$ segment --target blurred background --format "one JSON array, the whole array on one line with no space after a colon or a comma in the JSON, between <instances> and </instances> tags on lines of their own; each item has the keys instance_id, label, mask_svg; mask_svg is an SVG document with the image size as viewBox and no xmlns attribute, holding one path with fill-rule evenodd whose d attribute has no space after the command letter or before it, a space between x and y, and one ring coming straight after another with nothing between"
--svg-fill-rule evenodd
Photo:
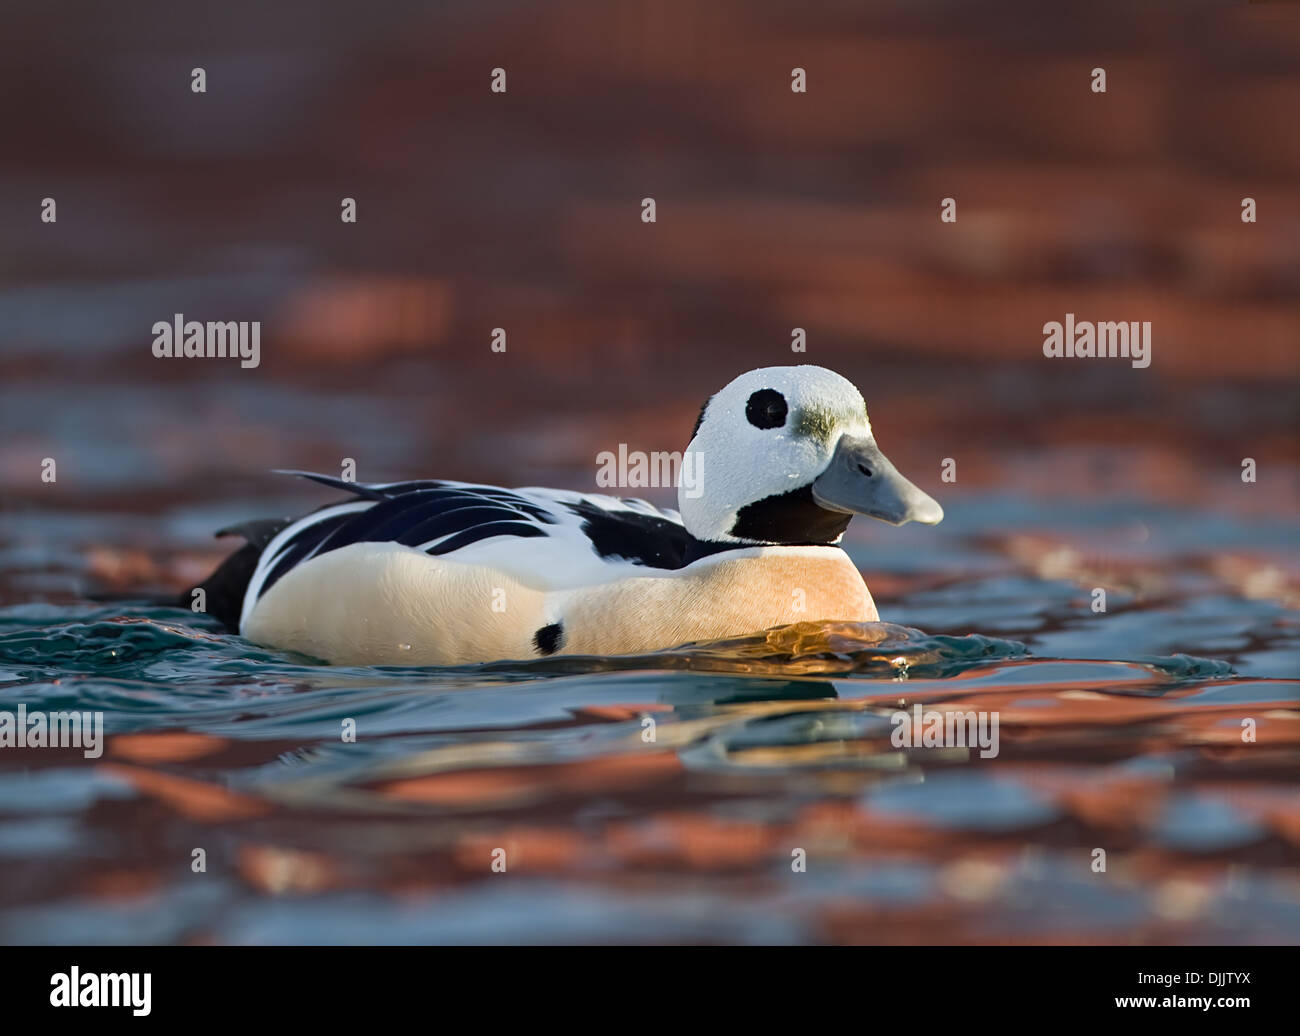
<instances>
[{"instance_id":1,"label":"blurred background","mask_svg":"<svg viewBox=\"0 0 1300 1036\"><path fill-rule=\"evenodd\" d=\"M361 481L421 476L595 489L596 455L606 449L681 450L703 399L743 369L801 361L832 367L861 387L883 450L948 511L935 531L854 524L848 541L887 618L937 634L1013 636L1041 655L1116 660L1206 654L1259 683L1224 700L1272 703L1275 754L1224 775L1195 748L1196 765L1258 799L1248 836L1233 824L1207 848L1177 842L1219 814L1180 800L1172 819L1060 797L1074 782L1058 774L1051 821L1069 828L1132 813L1131 845L1156 847L1153 874L1176 885L1116 914L1115 929L1154 938L1250 938L1297 897L1296 721L1297 669L1300 309L1300 18L1294 5L1196 2L971 5L953 0L793 3L771 0L374 3L227 0L218 5L7 3L0 10L0 601L15 624L57 620L92 591L179 590L227 552L211 533L231 521L303 510L331 497L269 469L337 470L352 457ZM195 320L261 320L261 364L154 358L151 325L178 313ZM1043 358L1043 325L1069 313L1081 320L1151 321L1153 362ZM1256 917L1213 921L1175 857L1195 849L1222 865L1276 867ZM917 912L882 926L869 910L815 929L818 940L985 938L1013 929L961 924L921 893ZM265 838L240 859L245 887L330 887L341 865L318 845L267 858ZM697 800L666 795L690 820L678 833L689 869L736 864ZM1096 766L1215 741L1197 720L1080 758ZM59 877L19 831L14 854L30 864L10 903L60 902L82 879ZM984 865L902 839L949 888L996 890ZM67 669L67 658L32 662L25 639L5 672L23 694ZM718 922L700 929L646 928L665 937L786 938L791 931ZM302 938L313 930L291 920L204 938ZM171 743L129 758L185 766L192 748ZM1116 618L1099 629L1087 593L1108 586ZM1051 935L1077 937L1094 905L1083 899ZM103 895L152 887L142 860ZM1081 669L1057 690L1106 687L1106 676ZM564 841L578 822L561 810L551 835ZM53 922L24 915L11 939ZM792 68L807 69L807 93L790 91ZM234 751L218 767L268 764ZM793 327L806 329L807 353L790 352ZM202 737L235 738L232 716ZM57 460L57 483L41 482L43 458ZM656 199L657 223L640 221L644 197ZM339 220L345 197L356 198L356 224ZM445 938L448 930L415 926L410 938ZM40 221L45 197L57 200L57 223ZM943 459L956 460L956 483L939 482ZM957 222L940 222L945 197L957 200ZM507 71L507 93L489 89L496 67ZM193 68L206 70L206 93L191 92ZM1245 197L1256 200L1258 222L1241 222ZM496 327L509 335L505 354L489 348ZM194 937L192 929L156 929L158 939ZM1106 93L1091 90L1093 68L1106 69ZM1257 482L1240 479L1245 457L1256 460ZM350 887L410 877L355 876Z\"/></svg>"},{"instance_id":2,"label":"blurred background","mask_svg":"<svg viewBox=\"0 0 1300 1036\"><path fill-rule=\"evenodd\" d=\"M1300 284L1300 24L1286 5L1168 3L1061 5L926 3L383 3L233 3L218 5L6 5L0 116L6 139L0 162L0 359L5 393L0 478L11 500L165 505L189 494L217 500L281 490L269 467L335 468L354 456L362 479L423 474L492 481L593 484L595 452L624 440L635 448L680 449L703 399L744 368L795 361L830 365L862 386L884 447L923 481L955 456L959 490L987 484L1150 493L1213 506L1294 492ZM178 311L193 319L262 320L262 366L154 359L150 326ZM1069 312L1081 319L1152 321L1153 365L1043 358L1041 325ZM1256 457L1263 474L1249 492L1234 491L1242 456ZM58 491L37 480L43 456L60 460ZM790 92L794 66L808 69L808 93ZM641 198L656 198L658 223L640 222ZM1241 198L1256 198L1258 223L1241 223ZM808 353L790 353L794 326L807 329ZM357 199L357 223L340 222L341 198ZM507 329L508 353L490 352L492 328ZM490 92L492 68L506 68L508 93ZM43 197L56 198L58 223L40 222ZM957 199L957 223L939 221L943 197ZM1108 92L1091 92L1091 68L1107 69ZM190 92L191 68L207 71L207 93Z\"/></svg>"}]
</instances>

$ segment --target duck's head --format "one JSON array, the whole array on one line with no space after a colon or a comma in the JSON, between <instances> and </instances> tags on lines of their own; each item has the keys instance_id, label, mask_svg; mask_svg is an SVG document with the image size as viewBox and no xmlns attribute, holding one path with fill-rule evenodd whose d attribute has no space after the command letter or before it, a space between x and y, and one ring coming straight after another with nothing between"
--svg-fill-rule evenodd
<instances>
[{"instance_id":1,"label":"duck's head","mask_svg":"<svg viewBox=\"0 0 1300 1036\"><path fill-rule=\"evenodd\" d=\"M688 448L694 477L679 486L679 507L686 528L696 539L717 543L784 544L828 544L837 542L856 513L897 525L910 521L934 524L943 518L941 505L901 475L876 445L861 392L843 377L822 367L806 365L755 369L736 378L705 402Z\"/></svg>"}]
</instances>

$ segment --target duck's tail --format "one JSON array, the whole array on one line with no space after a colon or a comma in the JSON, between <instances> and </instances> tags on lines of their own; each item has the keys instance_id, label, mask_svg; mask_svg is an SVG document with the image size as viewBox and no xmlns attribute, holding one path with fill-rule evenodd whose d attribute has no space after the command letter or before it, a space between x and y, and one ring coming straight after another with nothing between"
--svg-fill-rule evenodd
<instances>
[{"instance_id":1,"label":"duck's tail","mask_svg":"<svg viewBox=\"0 0 1300 1036\"><path fill-rule=\"evenodd\" d=\"M278 532L287 526L293 520L288 518L253 520L219 530L215 536L240 535L246 540L245 544L226 558L203 582L185 591L173 602L184 608L192 608L195 590L202 590L204 594L204 611L224 624L230 632L238 632L245 594L262 552Z\"/></svg>"}]
</instances>

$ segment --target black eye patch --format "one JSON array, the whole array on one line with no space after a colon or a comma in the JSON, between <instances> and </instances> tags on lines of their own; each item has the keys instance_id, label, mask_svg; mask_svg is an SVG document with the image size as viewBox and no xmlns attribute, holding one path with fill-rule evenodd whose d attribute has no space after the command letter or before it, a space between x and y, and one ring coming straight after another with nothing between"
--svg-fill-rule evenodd
<instances>
[{"instance_id":1,"label":"black eye patch","mask_svg":"<svg viewBox=\"0 0 1300 1036\"><path fill-rule=\"evenodd\" d=\"M779 427L785 423L788 412L787 402L782 394L772 389L763 389L755 392L750 396L746 406L746 417L751 424L761 429L767 429Z\"/></svg>"}]
</instances>

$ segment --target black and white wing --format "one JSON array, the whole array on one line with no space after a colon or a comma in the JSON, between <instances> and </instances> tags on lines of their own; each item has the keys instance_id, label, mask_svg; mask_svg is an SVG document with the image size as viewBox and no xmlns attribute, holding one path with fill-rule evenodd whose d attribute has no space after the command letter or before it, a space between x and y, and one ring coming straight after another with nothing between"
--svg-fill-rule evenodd
<instances>
[{"instance_id":1,"label":"black and white wing","mask_svg":"<svg viewBox=\"0 0 1300 1036\"><path fill-rule=\"evenodd\" d=\"M645 501L540 488L509 489L447 481L424 480L381 484L356 483L307 472L290 472L351 494L353 499L321 508L280 528L262 549L244 595L240 625L247 620L258 600L287 572L321 554L360 542L395 542L446 560L495 568L539 589L554 590L605 582L648 568L674 570L692 561L692 541L676 511L657 509Z\"/></svg>"}]
</instances>

